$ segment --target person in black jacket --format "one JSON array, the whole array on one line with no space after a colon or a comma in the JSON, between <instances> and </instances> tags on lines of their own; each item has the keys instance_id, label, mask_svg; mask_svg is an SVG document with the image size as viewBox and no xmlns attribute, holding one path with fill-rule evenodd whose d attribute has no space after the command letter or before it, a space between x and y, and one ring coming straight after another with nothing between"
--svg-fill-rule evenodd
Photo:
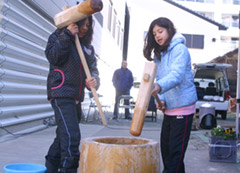
<instances>
[{"instance_id":1,"label":"person in black jacket","mask_svg":"<svg viewBox=\"0 0 240 173\"><path fill-rule=\"evenodd\" d=\"M116 70L115 71L113 75L112 81L114 86L116 90L115 102L113 119L117 119L118 115L118 110L119 98L123 95L130 95L130 89L132 88L133 84L133 77L132 73L127 67L127 61L123 60L122 63L121 68ZM129 110L127 107L125 110L125 119L131 119L130 115ZM129 105L129 100L125 99L124 102L125 105Z\"/></svg>"},{"instance_id":2,"label":"person in black jacket","mask_svg":"<svg viewBox=\"0 0 240 173\"><path fill-rule=\"evenodd\" d=\"M60 170L59 172L76 173L77 171L80 155L79 148L81 136L79 125L79 118L78 113L81 113L81 103L84 99L84 89L86 85L97 89L100 84L99 73L97 67L97 61L95 55L93 46L91 44L93 32L93 28L92 23L93 23L92 16L91 16L76 23L73 23L62 29L58 29L53 33L49 37L45 52L47 58L50 64L50 67L47 82L47 89L48 99L51 103L55 114L55 118L57 126L56 132L56 136L46 156L46 164L47 169L46 173L56 173ZM79 38L92 78L87 80L75 43L75 34L77 34Z\"/></svg>"}]
</instances>

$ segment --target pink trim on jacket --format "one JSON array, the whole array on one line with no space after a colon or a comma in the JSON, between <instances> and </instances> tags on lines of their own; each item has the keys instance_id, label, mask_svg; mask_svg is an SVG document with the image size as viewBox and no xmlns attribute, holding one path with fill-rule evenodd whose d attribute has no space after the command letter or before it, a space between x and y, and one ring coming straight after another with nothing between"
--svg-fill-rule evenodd
<instances>
[{"instance_id":1,"label":"pink trim on jacket","mask_svg":"<svg viewBox=\"0 0 240 173\"><path fill-rule=\"evenodd\" d=\"M63 84L65 80L65 77L63 72L59 69L55 69L53 70L59 72L62 76L62 81L58 86L54 87L53 87L50 89L55 89L60 88Z\"/></svg>"},{"instance_id":2,"label":"pink trim on jacket","mask_svg":"<svg viewBox=\"0 0 240 173\"><path fill-rule=\"evenodd\" d=\"M166 109L164 113L165 114L170 116L183 115L189 115L195 113L195 104L191 104L193 105L178 108L172 109Z\"/></svg>"}]
</instances>

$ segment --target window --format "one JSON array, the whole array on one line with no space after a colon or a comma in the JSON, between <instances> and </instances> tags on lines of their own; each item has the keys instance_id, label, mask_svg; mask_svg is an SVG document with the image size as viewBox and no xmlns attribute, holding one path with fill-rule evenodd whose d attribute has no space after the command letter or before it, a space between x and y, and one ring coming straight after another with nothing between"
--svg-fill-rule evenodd
<instances>
[{"instance_id":1,"label":"window","mask_svg":"<svg viewBox=\"0 0 240 173\"><path fill-rule=\"evenodd\" d=\"M121 30L121 25L120 21L118 21L117 28L117 44L120 45L120 36L121 32L120 34Z\"/></svg>"},{"instance_id":2,"label":"window","mask_svg":"<svg viewBox=\"0 0 240 173\"><path fill-rule=\"evenodd\" d=\"M108 27L109 31L111 31L112 19L112 3L110 2L108 10Z\"/></svg>"},{"instance_id":3,"label":"window","mask_svg":"<svg viewBox=\"0 0 240 173\"><path fill-rule=\"evenodd\" d=\"M231 37L231 47L234 49L238 47L239 42L239 38L235 37Z\"/></svg>"},{"instance_id":4,"label":"window","mask_svg":"<svg viewBox=\"0 0 240 173\"><path fill-rule=\"evenodd\" d=\"M238 27L239 23L238 22L239 18L238 15L227 14L223 14L222 17L222 24L226 26L227 27Z\"/></svg>"},{"instance_id":5,"label":"window","mask_svg":"<svg viewBox=\"0 0 240 173\"><path fill-rule=\"evenodd\" d=\"M94 16L97 20L101 26L102 28L103 26L103 16L100 12L95 14L94 15Z\"/></svg>"},{"instance_id":6,"label":"window","mask_svg":"<svg viewBox=\"0 0 240 173\"><path fill-rule=\"evenodd\" d=\"M223 3L226 4L231 4L232 0L223 0Z\"/></svg>"},{"instance_id":7,"label":"window","mask_svg":"<svg viewBox=\"0 0 240 173\"><path fill-rule=\"evenodd\" d=\"M198 13L207 18L214 20L214 13L208 12L198 12Z\"/></svg>"},{"instance_id":8,"label":"window","mask_svg":"<svg viewBox=\"0 0 240 173\"><path fill-rule=\"evenodd\" d=\"M117 22L116 24L117 20L117 14L115 10L114 9L113 23L112 34L113 38L115 38L116 32L116 28Z\"/></svg>"},{"instance_id":9,"label":"window","mask_svg":"<svg viewBox=\"0 0 240 173\"><path fill-rule=\"evenodd\" d=\"M189 48L203 49L204 47L204 35L195 35L187 34L183 34L186 40L186 46Z\"/></svg>"},{"instance_id":10,"label":"window","mask_svg":"<svg viewBox=\"0 0 240 173\"><path fill-rule=\"evenodd\" d=\"M122 28L120 31L120 49L123 50L123 38L124 32Z\"/></svg>"},{"instance_id":11,"label":"window","mask_svg":"<svg viewBox=\"0 0 240 173\"><path fill-rule=\"evenodd\" d=\"M206 0L206 3L215 3L215 0Z\"/></svg>"},{"instance_id":12,"label":"window","mask_svg":"<svg viewBox=\"0 0 240 173\"><path fill-rule=\"evenodd\" d=\"M148 32L149 31L144 31L143 36L143 40L145 40L147 36Z\"/></svg>"},{"instance_id":13,"label":"window","mask_svg":"<svg viewBox=\"0 0 240 173\"><path fill-rule=\"evenodd\" d=\"M230 14L222 14L222 24L227 27L231 26L231 22L232 18Z\"/></svg>"},{"instance_id":14,"label":"window","mask_svg":"<svg viewBox=\"0 0 240 173\"><path fill-rule=\"evenodd\" d=\"M240 0L223 0L223 3L226 4L240 5Z\"/></svg>"},{"instance_id":15,"label":"window","mask_svg":"<svg viewBox=\"0 0 240 173\"><path fill-rule=\"evenodd\" d=\"M239 23L239 16L237 15L232 15L232 27L238 27Z\"/></svg>"},{"instance_id":16,"label":"window","mask_svg":"<svg viewBox=\"0 0 240 173\"><path fill-rule=\"evenodd\" d=\"M233 0L233 4L236 5L240 5L240 0Z\"/></svg>"},{"instance_id":17,"label":"window","mask_svg":"<svg viewBox=\"0 0 240 173\"><path fill-rule=\"evenodd\" d=\"M234 49L238 47L238 41L239 43L238 37L223 36L221 36L221 42L226 45L228 45L227 48L230 49Z\"/></svg>"}]
</instances>

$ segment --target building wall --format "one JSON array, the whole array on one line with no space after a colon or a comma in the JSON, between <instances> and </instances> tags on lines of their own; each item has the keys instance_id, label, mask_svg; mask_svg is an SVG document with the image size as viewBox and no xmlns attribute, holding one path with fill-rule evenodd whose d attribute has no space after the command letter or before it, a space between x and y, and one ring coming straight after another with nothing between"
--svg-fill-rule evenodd
<instances>
[{"instance_id":1,"label":"building wall","mask_svg":"<svg viewBox=\"0 0 240 173\"><path fill-rule=\"evenodd\" d=\"M225 54L225 53L234 49L238 47L238 40L231 40L231 38L235 38L234 39L239 37L239 31L237 26L235 27L232 26L230 21L232 20L231 17L224 19L223 20L223 15L231 15L238 16L240 7L240 5L233 4L233 1L227 1L230 3L223 3L223 1L219 0L215 0L214 3L206 3L196 2L177 0L173 0L176 2L196 12L205 13L212 13L213 15L212 21L213 20L214 20L222 24L229 28L225 31L221 31L219 32L221 44L219 46L219 50L217 51L222 53L220 54Z\"/></svg>"},{"instance_id":2,"label":"building wall","mask_svg":"<svg viewBox=\"0 0 240 173\"><path fill-rule=\"evenodd\" d=\"M98 66L100 74L101 83L100 87L98 91L100 94L104 95L104 102L110 105L114 105L114 100L115 90L112 84L112 77L114 70L121 67L122 56L123 46L124 26L125 12L125 1L111 0L113 1L107 0L103 0L103 8L101 12L103 19L103 27L100 26L99 23L95 22L93 44L96 50L96 54L98 55ZM111 24L111 29L110 31L108 25L110 18L109 13L110 9L112 11ZM115 24L115 36L113 36L114 30L113 29Z\"/></svg>"},{"instance_id":3,"label":"building wall","mask_svg":"<svg viewBox=\"0 0 240 173\"><path fill-rule=\"evenodd\" d=\"M49 34L54 31L55 27L48 21L41 16L27 5L21 1L7 0L9 1L2 1L0 11L1 15L0 24L0 39L1 37L0 59L0 136L4 135L8 132L14 133L25 129L43 125L43 120L47 119L53 116L53 111L47 99L46 90L46 83L48 71L48 62L45 57L44 52Z\"/></svg>"}]
</instances>

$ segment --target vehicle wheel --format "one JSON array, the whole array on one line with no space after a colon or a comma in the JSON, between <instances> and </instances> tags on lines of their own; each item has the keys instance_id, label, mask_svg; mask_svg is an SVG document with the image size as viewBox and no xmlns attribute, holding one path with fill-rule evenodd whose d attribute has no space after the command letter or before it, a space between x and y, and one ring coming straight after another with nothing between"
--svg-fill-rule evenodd
<instances>
[{"instance_id":1,"label":"vehicle wheel","mask_svg":"<svg viewBox=\"0 0 240 173\"><path fill-rule=\"evenodd\" d=\"M223 120L226 120L227 115L227 111L221 111L221 116Z\"/></svg>"}]
</instances>

